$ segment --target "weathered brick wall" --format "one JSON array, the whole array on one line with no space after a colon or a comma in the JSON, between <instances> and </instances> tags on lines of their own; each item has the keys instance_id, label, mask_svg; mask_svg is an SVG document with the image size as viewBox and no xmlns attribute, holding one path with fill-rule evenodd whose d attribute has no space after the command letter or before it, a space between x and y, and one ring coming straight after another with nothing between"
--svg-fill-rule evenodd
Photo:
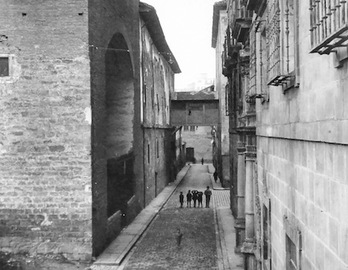
<instances>
[{"instance_id":1,"label":"weathered brick wall","mask_svg":"<svg viewBox=\"0 0 348 270\"><path fill-rule=\"evenodd\" d=\"M10 1L0 0L0 34L8 37L7 41L0 42L0 55L11 55L10 62L11 78L0 78L0 181L1 188L0 197L0 249L18 252L61 253L69 258L90 259L92 249L91 238L91 178L90 91L90 83L88 51L88 9L86 0L38 1L34 0L22 1Z\"/></svg>"},{"instance_id":2,"label":"weathered brick wall","mask_svg":"<svg viewBox=\"0 0 348 270\"><path fill-rule=\"evenodd\" d=\"M126 1L98 0L89 0L88 4L89 12L89 37L91 68L92 136L93 167L92 172L93 185L92 189L93 195L93 242L94 254L98 255L105 247L110 239L107 234L108 219L107 214L107 158L113 156L120 156L134 153L134 177L136 201L143 203L143 141L140 123L140 102L139 69L140 65L139 34L139 1L135 0ZM121 89L119 82L123 75L119 75L119 70L115 69L115 82L109 79L114 75L107 74L105 57L110 44L114 52L121 52L117 49L128 49L130 53L117 54L116 62L120 61L125 67L133 69L125 74L125 85L130 90ZM106 106L108 98L106 90L110 93L117 90L120 95L115 94L116 103L110 106L108 112ZM108 113L117 118L112 121L106 122ZM109 139L109 146L105 144L105 137L111 138L117 135L117 140ZM107 133L107 122L112 128L112 132ZM114 37L116 43L110 43ZM125 124L126 131L121 130ZM120 100L126 101L120 105ZM132 73L133 81L129 78Z\"/></svg>"}]
</instances>

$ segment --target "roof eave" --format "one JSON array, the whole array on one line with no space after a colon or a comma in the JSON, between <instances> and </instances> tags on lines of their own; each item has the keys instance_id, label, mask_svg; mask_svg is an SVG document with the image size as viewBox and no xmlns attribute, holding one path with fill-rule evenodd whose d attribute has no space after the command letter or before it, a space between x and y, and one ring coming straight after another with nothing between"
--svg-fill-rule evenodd
<instances>
[{"instance_id":1,"label":"roof eave","mask_svg":"<svg viewBox=\"0 0 348 270\"><path fill-rule=\"evenodd\" d=\"M160 53L165 59L168 63L174 73L182 73L179 66L165 39L165 37L158 17L155 8L152 6L142 2L139 2L139 13L143 21L144 21L152 39L156 47Z\"/></svg>"}]
</instances>

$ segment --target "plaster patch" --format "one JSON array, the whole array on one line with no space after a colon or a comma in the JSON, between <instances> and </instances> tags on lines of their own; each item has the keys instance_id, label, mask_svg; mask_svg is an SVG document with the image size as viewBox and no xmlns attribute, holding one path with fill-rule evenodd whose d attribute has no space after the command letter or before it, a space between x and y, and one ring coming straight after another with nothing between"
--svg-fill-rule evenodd
<instances>
[{"instance_id":1,"label":"plaster patch","mask_svg":"<svg viewBox=\"0 0 348 270\"><path fill-rule=\"evenodd\" d=\"M91 112L91 108L90 107L86 107L84 111L85 115L85 121L89 123L87 124L91 124L92 122Z\"/></svg>"}]
</instances>

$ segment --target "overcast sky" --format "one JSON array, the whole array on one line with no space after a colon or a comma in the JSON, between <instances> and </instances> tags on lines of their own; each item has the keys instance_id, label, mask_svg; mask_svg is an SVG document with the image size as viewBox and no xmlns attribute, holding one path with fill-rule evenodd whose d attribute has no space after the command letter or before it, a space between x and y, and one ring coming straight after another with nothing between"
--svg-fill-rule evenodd
<instances>
[{"instance_id":1,"label":"overcast sky","mask_svg":"<svg viewBox=\"0 0 348 270\"><path fill-rule=\"evenodd\" d=\"M212 27L213 5L217 0L144 0L143 2L151 5L155 8L168 44L176 59L181 69L182 73L175 77L176 90L182 88L186 85L195 81L199 74L207 73L210 78L213 78L215 73L215 61L214 50L211 46Z\"/></svg>"}]
</instances>

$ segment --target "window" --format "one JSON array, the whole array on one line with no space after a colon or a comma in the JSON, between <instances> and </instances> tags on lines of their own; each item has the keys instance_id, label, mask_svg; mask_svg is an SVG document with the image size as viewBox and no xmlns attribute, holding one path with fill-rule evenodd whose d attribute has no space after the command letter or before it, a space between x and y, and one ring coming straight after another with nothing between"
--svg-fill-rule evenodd
<instances>
[{"instance_id":1,"label":"window","mask_svg":"<svg viewBox=\"0 0 348 270\"><path fill-rule=\"evenodd\" d=\"M348 12L348 5L345 0L328 1L326 0L309 0L310 8L310 23L311 41L312 49L311 53L328 54L334 51L337 51L338 48L347 46L348 34L348 20L347 16Z\"/></svg>"},{"instance_id":2,"label":"window","mask_svg":"<svg viewBox=\"0 0 348 270\"><path fill-rule=\"evenodd\" d=\"M9 57L0 57L0 77L8 77L9 75Z\"/></svg>"},{"instance_id":3,"label":"window","mask_svg":"<svg viewBox=\"0 0 348 270\"><path fill-rule=\"evenodd\" d=\"M269 57L270 58L269 67L270 75L268 85L278 86L282 86L284 90L294 87L299 87L299 80L298 35L298 0L282 0L280 6L278 4L276 0L273 0L273 5L270 10L271 15L268 21L268 26L269 30L268 37L269 42L268 47L270 48Z\"/></svg>"},{"instance_id":4,"label":"window","mask_svg":"<svg viewBox=\"0 0 348 270\"><path fill-rule=\"evenodd\" d=\"M300 270L301 268L301 260L302 244L302 240L301 233L297 227L289 221L287 217L285 217L284 220L285 231L286 235L285 234L286 262L286 270Z\"/></svg>"},{"instance_id":5,"label":"window","mask_svg":"<svg viewBox=\"0 0 348 270\"><path fill-rule=\"evenodd\" d=\"M196 131L197 127L195 126L190 126L190 131Z\"/></svg>"},{"instance_id":6,"label":"window","mask_svg":"<svg viewBox=\"0 0 348 270\"><path fill-rule=\"evenodd\" d=\"M157 158L159 158L159 142L157 137L156 139L156 150Z\"/></svg>"},{"instance_id":7,"label":"window","mask_svg":"<svg viewBox=\"0 0 348 270\"><path fill-rule=\"evenodd\" d=\"M272 268L271 239L271 202L269 199L268 204L268 206L264 205L263 206L262 220L263 224L263 244L262 248L263 260L263 269L266 270L271 270Z\"/></svg>"},{"instance_id":8,"label":"window","mask_svg":"<svg viewBox=\"0 0 348 270\"><path fill-rule=\"evenodd\" d=\"M157 108L158 114L160 111L159 97L158 94L156 94Z\"/></svg>"},{"instance_id":9,"label":"window","mask_svg":"<svg viewBox=\"0 0 348 270\"><path fill-rule=\"evenodd\" d=\"M150 163L150 146L148 143L148 163Z\"/></svg>"},{"instance_id":10,"label":"window","mask_svg":"<svg viewBox=\"0 0 348 270\"><path fill-rule=\"evenodd\" d=\"M290 239L288 235L286 235L286 247L287 261L287 265L286 269L289 270L295 270L299 269L298 267L298 263L296 246L291 239Z\"/></svg>"}]
</instances>

